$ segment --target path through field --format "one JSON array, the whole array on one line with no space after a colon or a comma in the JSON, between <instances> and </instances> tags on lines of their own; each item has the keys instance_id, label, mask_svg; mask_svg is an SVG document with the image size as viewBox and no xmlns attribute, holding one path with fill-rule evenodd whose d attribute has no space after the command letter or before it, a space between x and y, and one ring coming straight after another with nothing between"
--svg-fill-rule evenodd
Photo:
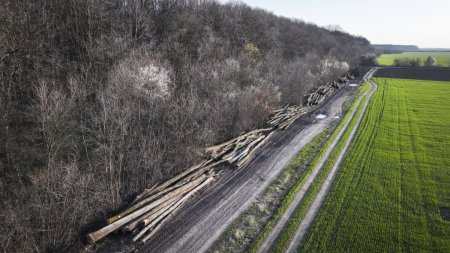
<instances>
[{"instance_id":1,"label":"path through field","mask_svg":"<svg viewBox=\"0 0 450 253\"><path fill-rule=\"evenodd\" d=\"M251 162L238 170L229 170L208 189L189 204L166 226L157 234L153 240L140 248L139 252L205 252L234 219L251 204L258 195L278 174L282 169L286 167L295 155L318 134L327 128L336 121L335 116L341 116L339 110L346 99L348 92L352 88L348 86L338 91L323 104L307 115L303 116L286 130L274 133L269 141L261 149ZM326 114L327 118L319 120L315 118L315 114Z\"/></svg>"},{"instance_id":2,"label":"path through field","mask_svg":"<svg viewBox=\"0 0 450 253\"><path fill-rule=\"evenodd\" d=\"M311 206L307 212L293 238L288 248L287 252L296 252L303 238L307 232L311 225L329 191L331 186L340 167L341 163L351 144L357 131L363 117L367 109L370 99L378 87L376 83L369 79L367 80L371 83L371 87L369 91L368 98L365 102L363 108L353 129L343 148L339 154L334 164L332 169L329 173L325 181L321 187L316 197Z\"/></svg>"},{"instance_id":3,"label":"path through field","mask_svg":"<svg viewBox=\"0 0 450 253\"><path fill-rule=\"evenodd\" d=\"M369 95L370 97L373 93L374 89L371 82L372 87L363 95L355 109L347 120L337 136L326 151L312 171L308 178L303 185L290 205L286 210L280 219L273 228L268 236L262 244L258 252L263 253L270 252L271 247L278 237L280 233L283 229L296 209L300 202L301 202L305 195L313 184L317 176L333 150L338 142L346 131L348 126L352 120L365 96ZM370 79L373 74L376 70L369 71L364 79L366 80ZM325 184L329 184L332 182L327 179L327 183L326 181ZM364 109L367 105L367 102L364 106Z\"/></svg>"}]
</instances>

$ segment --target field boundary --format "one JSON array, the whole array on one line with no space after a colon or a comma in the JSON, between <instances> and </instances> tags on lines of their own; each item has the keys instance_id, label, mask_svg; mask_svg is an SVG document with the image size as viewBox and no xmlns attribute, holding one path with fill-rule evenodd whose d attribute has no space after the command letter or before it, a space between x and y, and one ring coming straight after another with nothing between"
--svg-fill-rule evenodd
<instances>
[{"instance_id":1,"label":"field boundary","mask_svg":"<svg viewBox=\"0 0 450 253\"><path fill-rule=\"evenodd\" d=\"M292 189L288 195L290 196L294 195L294 198L289 198L290 201L283 203L272 220L268 222L254 242L248 252L268 252L280 233L287 223L299 204L303 199L305 195L313 184L317 176L328 159L334 148L346 131L347 127L351 123L354 116L360 107L360 105L368 93L368 90L363 90L364 93L355 100L351 108L332 135L325 146L313 162L310 167L315 168L308 171L298 182ZM366 80L371 77L376 70L376 67L366 74L364 79ZM272 227L275 223L275 227Z\"/></svg>"},{"instance_id":2,"label":"field boundary","mask_svg":"<svg viewBox=\"0 0 450 253\"><path fill-rule=\"evenodd\" d=\"M286 252L295 252L299 246L308 230L313 222L324 201L341 166L341 164L349 148L353 141L357 131L364 116L371 99L371 98L377 89L377 85L373 80L368 80L371 85L370 91L364 102L362 109L358 116L357 120L345 142L337 157L331 170L328 174L319 191L318 191L314 200L311 204L297 230Z\"/></svg>"},{"instance_id":3,"label":"field boundary","mask_svg":"<svg viewBox=\"0 0 450 253\"><path fill-rule=\"evenodd\" d=\"M408 67L380 67L374 76L380 78L388 78L409 79L420 80L441 81L450 81L450 68L430 68Z\"/></svg>"},{"instance_id":4,"label":"field boundary","mask_svg":"<svg viewBox=\"0 0 450 253\"><path fill-rule=\"evenodd\" d=\"M297 250L303 252L387 252L408 251L447 252L449 248L449 223L444 221L439 214L439 207L449 205L448 157L450 134L449 127L449 106L450 82L391 79L373 79L379 86L372 98L353 141L326 197L311 226Z\"/></svg>"}]
</instances>

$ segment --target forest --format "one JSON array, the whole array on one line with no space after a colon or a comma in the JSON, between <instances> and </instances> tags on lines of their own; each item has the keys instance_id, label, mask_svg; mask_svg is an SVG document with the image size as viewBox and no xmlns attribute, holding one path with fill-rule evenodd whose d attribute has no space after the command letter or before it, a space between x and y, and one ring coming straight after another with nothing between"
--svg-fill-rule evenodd
<instances>
[{"instance_id":1,"label":"forest","mask_svg":"<svg viewBox=\"0 0 450 253\"><path fill-rule=\"evenodd\" d=\"M222 4L212 0L6 0L0 3L0 192L1 199L0 228L0 244L3 252L56 252L67 251L80 245L86 232L97 222L122 207L139 192L181 171L201 159L203 148L229 139L243 132L262 127L273 111L286 105L299 105L311 90L336 78L359 64L363 56L372 53L373 49L367 39L336 30L323 28L303 21L277 16L267 11L236 2Z\"/></svg>"}]
</instances>

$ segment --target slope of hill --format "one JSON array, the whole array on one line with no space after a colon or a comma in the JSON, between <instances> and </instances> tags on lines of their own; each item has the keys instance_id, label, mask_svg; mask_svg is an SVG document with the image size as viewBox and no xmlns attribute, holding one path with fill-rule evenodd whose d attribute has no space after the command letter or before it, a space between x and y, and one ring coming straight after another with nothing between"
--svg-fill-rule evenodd
<instances>
[{"instance_id":1,"label":"slope of hill","mask_svg":"<svg viewBox=\"0 0 450 253\"><path fill-rule=\"evenodd\" d=\"M130 196L176 173L199 160L201 148L227 139L241 132L262 126L272 110L288 104L300 104L304 95L314 87L335 78L352 66L357 66L361 55L372 50L366 38L355 37L340 31L332 31L299 21L276 16L266 11L237 3L222 5L215 1L161 0L127 1L123 0L101 1L76 0L60 1L5 0L1 2L0 71L0 156L2 212L0 216L0 245L6 252L63 251L80 242L80 235L92 224L124 205Z\"/></svg>"}]
</instances>

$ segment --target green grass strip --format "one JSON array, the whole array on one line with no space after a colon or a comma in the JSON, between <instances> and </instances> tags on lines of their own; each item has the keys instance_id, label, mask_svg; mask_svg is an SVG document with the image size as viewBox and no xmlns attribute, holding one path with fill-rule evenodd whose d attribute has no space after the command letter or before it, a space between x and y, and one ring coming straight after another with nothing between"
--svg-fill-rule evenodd
<instances>
[{"instance_id":1,"label":"green grass strip","mask_svg":"<svg viewBox=\"0 0 450 253\"><path fill-rule=\"evenodd\" d=\"M274 211L291 187L306 170L311 167L308 165L310 164L326 142L332 132L333 128L327 128L316 136L303 148L299 151L289 165L282 170L276 177L264 190L254 203L248 208L234 221L227 228L213 245L206 252L243 251L250 245L252 239L258 235L258 231L264 226L265 222L269 219L268 214L258 208L259 203L264 202L265 196L275 196L277 200L270 209ZM249 226L249 218L251 216L253 221L258 221L259 223L257 227ZM238 229L242 232L242 238L237 239L234 232ZM279 193L277 191L280 187L281 184L286 189ZM286 178L292 178L293 178L286 182Z\"/></svg>"},{"instance_id":2,"label":"green grass strip","mask_svg":"<svg viewBox=\"0 0 450 253\"><path fill-rule=\"evenodd\" d=\"M297 194L305 182L309 177L312 171L312 168L314 168L323 156L332 143L337 137L339 133L342 129L350 116L355 109L362 97L365 91L367 91L369 84L365 83L360 89L359 93L357 97L352 104L350 108L344 117L339 125L335 130L333 134L329 139L326 144L321 150L311 164L308 170L296 183L291 189L273 216L266 224L256 239L255 239L248 252L257 252L261 245L270 233L273 227L279 220L283 214L290 205Z\"/></svg>"},{"instance_id":3,"label":"green grass strip","mask_svg":"<svg viewBox=\"0 0 450 253\"><path fill-rule=\"evenodd\" d=\"M352 130L355 126L366 102L369 96L365 96L362 101L358 110L355 114L347 129L341 139L333 150L320 172L318 176L313 184L308 190L304 198L291 217L287 225L283 230L279 236L279 237L273 246L271 252L285 252L289 246L304 216L314 200L316 195L320 189L333 166L339 154L344 147L345 143L350 136ZM368 90L367 86L364 90ZM318 156L317 162L320 158ZM351 113L347 113L348 116Z\"/></svg>"}]
</instances>

